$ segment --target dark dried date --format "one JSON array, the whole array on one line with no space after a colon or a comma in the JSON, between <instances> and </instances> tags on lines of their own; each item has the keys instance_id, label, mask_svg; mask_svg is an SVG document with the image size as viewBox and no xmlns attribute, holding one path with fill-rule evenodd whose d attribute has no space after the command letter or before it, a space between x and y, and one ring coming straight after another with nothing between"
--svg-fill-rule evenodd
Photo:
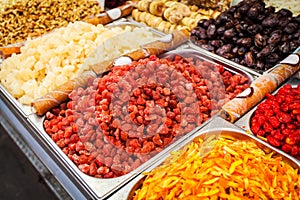
<instances>
[{"instance_id":1,"label":"dark dried date","mask_svg":"<svg viewBox=\"0 0 300 200\"><path fill-rule=\"evenodd\" d=\"M300 44L300 16L293 16L291 11L283 8L276 12L273 6L265 7L265 3L261 0L252 1L244 0L237 5L230 8L229 10L222 12L216 20L202 20L195 29L196 31L191 32L192 41L207 50L237 62L248 67L263 71L275 66L278 62L286 57L294 51ZM232 45L231 52L225 51L220 44L225 45L230 44ZM197 29L201 28L201 33L197 34ZM244 47L237 52L237 48ZM247 52L251 52L252 56L250 54L246 55ZM253 46L255 46L255 51L253 51ZM207 33L204 36L203 32Z\"/></svg>"}]
</instances>

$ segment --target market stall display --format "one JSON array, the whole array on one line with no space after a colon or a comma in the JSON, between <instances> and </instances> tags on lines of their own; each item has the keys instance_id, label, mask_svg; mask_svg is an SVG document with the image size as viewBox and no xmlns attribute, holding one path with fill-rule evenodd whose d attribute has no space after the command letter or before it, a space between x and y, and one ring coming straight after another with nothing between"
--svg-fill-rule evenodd
<instances>
[{"instance_id":1,"label":"market stall display","mask_svg":"<svg viewBox=\"0 0 300 200\"><path fill-rule=\"evenodd\" d=\"M7 4L0 16L4 17L5 34L0 39L0 97L1 126L4 119L13 127L12 135L17 134L26 141L52 174L74 199L208 199L245 199L299 199L300 179L299 175L300 163L300 81L299 5L291 6L295 1L289 1L284 7L274 0L216 0L212 1L168 0L106 1L104 10L98 6L105 1L92 1L26 0ZM27 17L28 31L22 24L19 29L16 24L24 21L23 17ZM31 11L40 15L31 17ZM22 31L20 38L15 34ZM21 8L27 4L30 9Z\"/></svg>"},{"instance_id":2,"label":"market stall display","mask_svg":"<svg viewBox=\"0 0 300 200\"><path fill-rule=\"evenodd\" d=\"M168 33L182 28L186 28L190 30L197 26L197 22L201 19L205 19L216 18L220 13L219 11L211 9L201 9L194 5L193 6L189 6L181 2L171 1L156 0L156 1L143 0L135 2L137 8L133 10L132 15L133 19L137 21L145 24L149 26L157 29L163 32Z\"/></svg>"},{"instance_id":3,"label":"market stall display","mask_svg":"<svg viewBox=\"0 0 300 200\"><path fill-rule=\"evenodd\" d=\"M263 0L245 0L225 11L220 14L217 19L207 20L200 20L197 27L192 30L191 35L191 41L196 45L204 49L230 60L250 68L261 72L261 73L271 68L295 50L300 44L299 38L300 30L300 15L294 17L292 12L286 9L281 9L275 13L275 8L271 6L267 7Z\"/></svg>"},{"instance_id":4,"label":"market stall display","mask_svg":"<svg viewBox=\"0 0 300 200\"><path fill-rule=\"evenodd\" d=\"M107 28L102 25L97 26L83 22L74 22L65 27L60 28L46 35L26 42L25 46L21 48L21 53L12 55L12 57L8 58L2 63L0 71L1 84L20 102L26 105L30 105L32 101L46 94L50 91L64 84L78 75L81 70L86 70L90 64L95 64L95 62L103 62L109 60L126 53L133 49L137 49L143 44L155 40L158 36L145 28L127 25L123 26L118 26ZM85 63L87 58L94 56L96 60L94 63ZM98 48L98 53L92 54ZM123 40L124 36L127 40ZM114 48L118 45L118 49Z\"/></svg>"},{"instance_id":5,"label":"market stall display","mask_svg":"<svg viewBox=\"0 0 300 200\"><path fill-rule=\"evenodd\" d=\"M91 15L99 14L105 8L101 8L98 2L93 0L67 0L63 1L55 0L23 0L21 1L16 1L10 4L4 4L3 12L0 13L0 28L2 35L0 39L0 46L5 46L25 41L29 38L34 38L42 35L60 27L67 26L69 22L79 21Z\"/></svg>"},{"instance_id":6,"label":"market stall display","mask_svg":"<svg viewBox=\"0 0 300 200\"><path fill-rule=\"evenodd\" d=\"M184 58L180 56L180 52L174 56L160 59L154 56L134 62L130 65L116 66L107 74L90 82L86 88L79 88L71 92L69 96L70 100L66 103L61 104L59 108L55 108L46 113L44 125L46 132L63 151L84 173L100 178L109 178L123 175L133 170L159 152L175 140L190 132L215 115L223 104L228 101L248 87L249 78L238 74L232 73L222 66L208 61L203 61L190 51L186 53Z\"/></svg>"}]
</instances>

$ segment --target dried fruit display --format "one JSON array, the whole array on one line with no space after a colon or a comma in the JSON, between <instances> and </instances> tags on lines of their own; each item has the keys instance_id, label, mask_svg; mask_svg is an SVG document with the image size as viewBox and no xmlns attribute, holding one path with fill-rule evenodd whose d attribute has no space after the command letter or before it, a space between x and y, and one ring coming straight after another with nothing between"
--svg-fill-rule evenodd
<instances>
[{"instance_id":1,"label":"dried fruit display","mask_svg":"<svg viewBox=\"0 0 300 200\"><path fill-rule=\"evenodd\" d=\"M275 7L266 7L264 2L261 0L245 0L221 13L217 19L205 20L200 20L197 27L191 31L191 39L194 44L209 51L240 64L262 72L272 67L291 53L300 45L300 15L293 17L292 12L286 9L281 9L275 13Z\"/></svg>"},{"instance_id":2,"label":"dried fruit display","mask_svg":"<svg viewBox=\"0 0 300 200\"><path fill-rule=\"evenodd\" d=\"M152 1L146 0L136 1L136 9L133 10L132 15L133 19L139 22L145 23L149 26L157 29L165 33L169 33L182 28L186 28L190 30L197 26L197 22L201 19L205 19L216 18L221 12L211 9L200 9L196 6L189 6L183 3L174 1L166 1L160 0Z\"/></svg>"},{"instance_id":3,"label":"dried fruit display","mask_svg":"<svg viewBox=\"0 0 300 200\"><path fill-rule=\"evenodd\" d=\"M66 0L62 1L58 0L23 0L21 1L15 1L10 4L4 5L3 12L0 13L0 32L2 33L0 39L0 46L5 46L19 42L23 42L27 40L27 38L35 38L51 31L56 28L60 27L67 26L69 22L73 22L81 20L88 16L98 14L103 11L98 2L94 0Z\"/></svg>"},{"instance_id":4,"label":"dried fruit display","mask_svg":"<svg viewBox=\"0 0 300 200\"><path fill-rule=\"evenodd\" d=\"M114 67L111 72L104 76L90 81L87 88L80 88L75 90L69 95L70 101L46 113L44 124L45 131L50 135L52 139L75 164L85 173L92 176L102 178L109 178L123 175L131 171L152 157L176 139L191 131L215 114L223 104L248 87L248 78L243 76L233 74L219 65L214 65L209 62L176 56L173 61L169 59L160 59L155 56L150 57L128 65Z\"/></svg>"},{"instance_id":5,"label":"dried fruit display","mask_svg":"<svg viewBox=\"0 0 300 200\"><path fill-rule=\"evenodd\" d=\"M294 88L290 84L286 84L281 88L278 91L275 95L267 94L265 101L258 105L251 119L250 123L252 132L259 137L265 140L272 145L281 149L285 152L299 159L300 157L300 85Z\"/></svg>"},{"instance_id":6,"label":"dried fruit display","mask_svg":"<svg viewBox=\"0 0 300 200\"><path fill-rule=\"evenodd\" d=\"M297 169L293 168L290 164L284 162L282 156L274 156L273 153L265 153L254 141L227 139L222 137L218 138L204 140L200 138L194 140L182 149L172 153L171 156L160 165L149 172L145 172L145 179L142 184L132 195L134 200L153 199L291 199L299 199L300 191L300 176Z\"/></svg>"}]
</instances>

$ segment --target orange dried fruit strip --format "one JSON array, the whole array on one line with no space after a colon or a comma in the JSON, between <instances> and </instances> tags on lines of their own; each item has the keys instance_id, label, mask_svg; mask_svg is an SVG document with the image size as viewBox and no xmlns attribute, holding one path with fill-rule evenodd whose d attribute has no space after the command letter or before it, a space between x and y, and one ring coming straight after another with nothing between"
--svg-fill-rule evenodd
<instances>
[{"instance_id":1,"label":"orange dried fruit strip","mask_svg":"<svg viewBox=\"0 0 300 200\"><path fill-rule=\"evenodd\" d=\"M161 165L149 172L145 173L146 177L141 187L135 191L134 200L157 199L162 199L166 200L171 199L228 199L291 199L296 200L300 198L300 176L298 170L293 168L287 163L284 162L280 156L274 156L273 153L266 153L253 142L227 139L221 137L216 140L206 141L198 138L180 150L175 152Z\"/></svg>"}]
</instances>

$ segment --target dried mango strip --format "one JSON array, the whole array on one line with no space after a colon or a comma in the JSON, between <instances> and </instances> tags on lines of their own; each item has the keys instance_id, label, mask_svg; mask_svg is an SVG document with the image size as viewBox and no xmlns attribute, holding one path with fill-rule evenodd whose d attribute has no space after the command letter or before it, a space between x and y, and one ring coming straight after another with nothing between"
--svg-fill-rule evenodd
<instances>
[{"instance_id":1,"label":"dried mango strip","mask_svg":"<svg viewBox=\"0 0 300 200\"><path fill-rule=\"evenodd\" d=\"M276 157L271 153L267 154L254 143L249 141L242 141L226 139L221 137L214 141L206 142L199 138L195 139L194 141L177 152L173 152L171 157L164 163L150 172L145 173L146 177L141 188L135 191L134 200L157 199L292 199L299 200L300 194L300 176L297 169L292 168L289 164L283 162L281 157ZM203 155L203 149L204 144L210 145L211 151Z\"/></svg>"}]
</instances>

